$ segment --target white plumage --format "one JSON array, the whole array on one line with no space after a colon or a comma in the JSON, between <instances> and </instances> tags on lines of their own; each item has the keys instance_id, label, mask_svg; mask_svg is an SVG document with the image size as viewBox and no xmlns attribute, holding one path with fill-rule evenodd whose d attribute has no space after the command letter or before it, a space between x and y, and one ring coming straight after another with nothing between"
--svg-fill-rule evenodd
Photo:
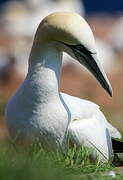
<instances>
[{"instance_id":1,"label":"white plumage","mask_svg":"<svg viewBox=\"0 0 123 180\"><path fill-rule=\"evenodd\" d=\"M71 120L72 120L69 126L68 131L69 137L71 141L79 146L82 144L89 147L94 147L97 149L97 153L98 153L101 159L109 160L109 154L113 157L111 138L112 137L117 138L121 138L121 136L117 129L113 127L110 123L108 123L105 117L101 111L100 112L99 106L89 101L85 100L62 93L62 96L69 109L71 113ZM100 153L101 151L101 155Z\"/></svg>"},{"instance_id":2,"label":"white plumage","mask_svg":"<svg viewBox=\"0 0 123 180\"><path fill-rule=\"evenodd\" d=\"M91 102L67 95L63 93L59 93L59 89L63 51L65 51L89 69L107 92L111 95L112 93L110 84L98 60L93 35L90 28L84 19L80 16L74 13L54 13L44 19L39 26L35 36L33 46L30 54L28 74L25 80L14 96L12 97L7 106L6 113L6 118L8 129L12 138L16 137L17 141L25 142L29 141L38 136L44 147L52 149L61 148L65 147L68 136L72 142L78 145L82 145L93 147L99 156L100 160L106 161L112 158L113 154L111 139L111 137L121 138L120 133L113 127L107 121L97 105ZM95 152L92 157L95 158Z\"/></svg>"}]
</instances>

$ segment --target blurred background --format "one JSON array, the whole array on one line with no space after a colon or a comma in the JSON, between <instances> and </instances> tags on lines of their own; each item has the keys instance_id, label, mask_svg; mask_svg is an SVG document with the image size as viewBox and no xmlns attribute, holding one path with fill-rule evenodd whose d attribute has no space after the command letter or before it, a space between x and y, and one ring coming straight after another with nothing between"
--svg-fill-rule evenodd
<instances>
[{"instance_id":1,"label":"blurred background","mask_svg":"<svg viewBox=\"0 0 123 180\"><path fill-rule=\"evenodd\" d=\"M61 83L61 89L62 91L75 96L93 101L99 105L109 121L118 128L123 135L123 1L121 0L116 1L108 0L99 1L97 0L89 1L91 0L22 0L18 1L8 0L1 0L0 3L0 139L5 139L8 135L7 130L5 124L4 113L7 102L11 95L15 92L18 87L23 81L26 75L27 71L28 63L28 59L34 35L38 25L43 18L44 17L49 14L56 11L66 11L77 12L87 20L91 27L95 37L96 41L97 48L99 53L98 55L101 62L109 78L113 88L113 98L109 97L87 70L86 70L75 61L71 61L71 57L65 54L64 55Z\"/></svg>"}]
</instances>

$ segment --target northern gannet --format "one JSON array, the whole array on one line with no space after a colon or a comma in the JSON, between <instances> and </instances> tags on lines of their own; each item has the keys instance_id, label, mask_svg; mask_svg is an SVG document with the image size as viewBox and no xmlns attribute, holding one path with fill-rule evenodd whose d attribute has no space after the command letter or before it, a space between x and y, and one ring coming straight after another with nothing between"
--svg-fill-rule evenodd
<instances>
[{"instance_id":1,"label":"northern gannet","mask_svg":"<svg viewBox=\"0 0 123 180\"><path fill-rule=\"evenodd\" d=\"M75 97L59 92L59 88L61 72L62 58L63 50L76 59L90 71L109 94L112 95L112 88L98 60L94 39L92 31L86 21L79 15L75 13L65 12L58 12L47 16L47 17L42 20L36 32L29 59L29 64L28 73L23 83L8 103L6 110L6 120L8 129L11 137L15 139L16 136L17 141L27 142L38 136L43 146L50 149L65 148L67 139L69 136L70 141L78 145L84 145L94 148L101 161L106 161L112 158L113 154L111 137L117 138L121 138L121 136L117 129L107 122L107 121L97 105L92 102ZM93 157L96 156L94 152Z\"/></svg>"}]
</instances>

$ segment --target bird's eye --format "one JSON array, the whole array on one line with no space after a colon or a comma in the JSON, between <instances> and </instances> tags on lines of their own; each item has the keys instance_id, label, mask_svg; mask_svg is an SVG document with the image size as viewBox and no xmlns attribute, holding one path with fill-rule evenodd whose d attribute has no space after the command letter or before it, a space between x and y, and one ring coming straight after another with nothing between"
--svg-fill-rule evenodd
<instances>
[{"instance_id":1,"label":"bird's eye","mask_svg":"<svg viewBox=\"0 0 123 180\"><path fill-rule=\"evenodd\" d=\"M84 45L80 44L74 45L70 45L66 43L62 42L63 44L69 47L73 50L77 50L84 54L89 54L87 55L96 54L95 52L92 52L85 47Z\"/></svg>"},{"instance_id":2,"label":"bird's eye","mask_svg":"<svg viewBox=\"0 0 123 180\"><path fill-rule=\"evenodd\" d=\"M71 48L75 49L85 54L89 54L88 55L94 54L92 52L87 49L84 45L80 44L76 45L71 45Z\"/></svg>"},{"instance_id":3,"label":"bird's eye","mask_svg":"<svg viewBox=\"0 0 123 180\"><path fill-rule=\"evenodd\" d=\"M83 47L79 44L80 45L76 45L76 49L81 50L83 50Z\"/></svg>"}]
</instances>

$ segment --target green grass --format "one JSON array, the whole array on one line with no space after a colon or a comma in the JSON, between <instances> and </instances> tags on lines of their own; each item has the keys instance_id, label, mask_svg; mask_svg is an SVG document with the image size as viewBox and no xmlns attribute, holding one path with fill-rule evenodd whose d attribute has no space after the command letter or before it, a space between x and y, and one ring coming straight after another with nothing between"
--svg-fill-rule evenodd
<instances>
[{"instance_id":1,"label":"green grass","mask_svg":"<svg viewBox=\"0 0 123 180\"><path fill-rule=\"evenodd\" d=\"M7 106L8 98L3 98L5 97L2 98L1 96L0 105L0 115L3 116L4 116L5 110L6 104Z\"/></svg>"},{"instance_id":2,"label":"green grass","mask_svg":"<svg viewBox=\"0 0 123 180\"><path fill-rule=\"evenodd\" d=\"M74 147L67 150L65 154L62 154L58 152L57 153L45 152L42 148L39 142L34 143L27 151L16 151L12 144L7 142L8 143L1 143L0 146L0 180L35 180L57 180L55 179L62 180L95 180L99 179L100 180L109 180L114 178L107 176L104 175L106 171L113 169L109 164L100 164L98 161L94 163L92 163L89 157L90 155L91 150L83 147L79 148ZM119 180L123 179L123 176L119 175L117 175L117 179Z\"/></svg>"}]
</instances>

